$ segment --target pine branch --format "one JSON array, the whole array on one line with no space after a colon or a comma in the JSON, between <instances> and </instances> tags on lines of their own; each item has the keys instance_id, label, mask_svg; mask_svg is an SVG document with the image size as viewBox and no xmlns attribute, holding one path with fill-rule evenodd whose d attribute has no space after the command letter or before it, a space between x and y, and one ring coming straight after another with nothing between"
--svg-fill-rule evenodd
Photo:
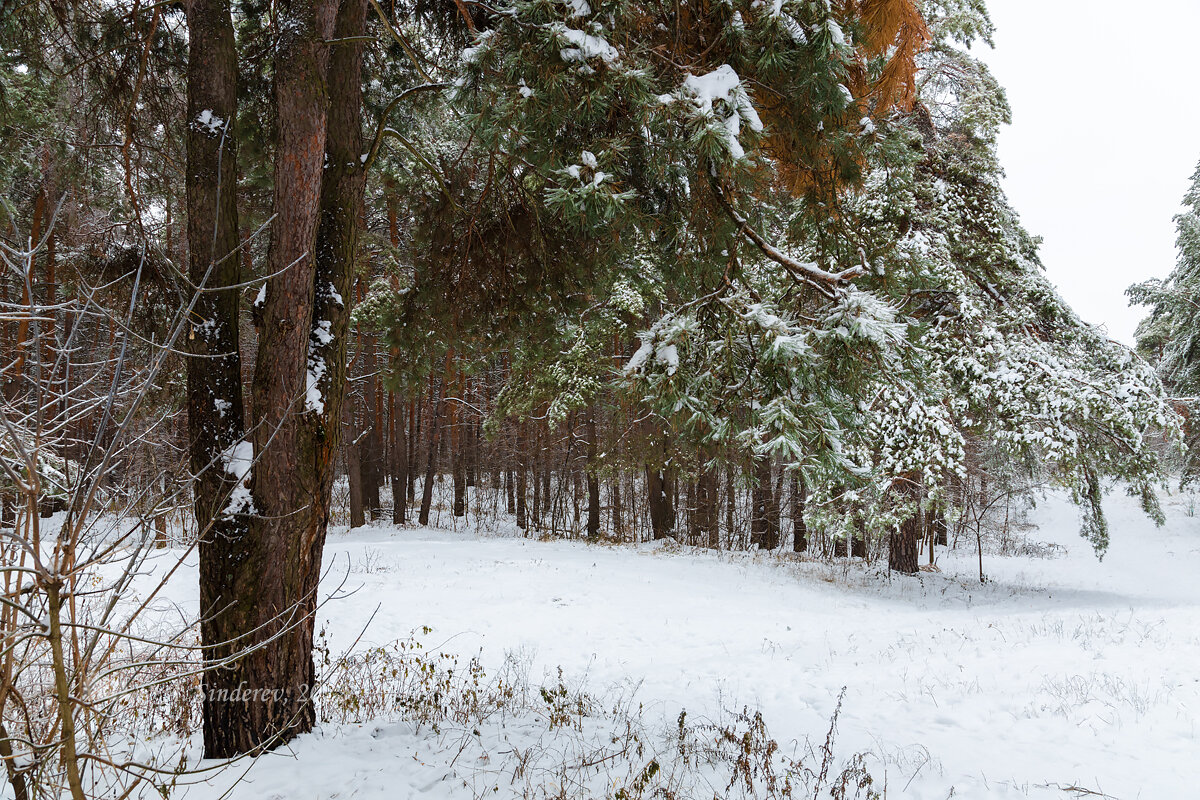
<instances>
[{"instance_id":1,"label":"pine branch","mask_svg":"<svg viewBox=\"0 0 1200 800\"><path fill-rule=\"evenodd\" d=\"M781 265L794 277L817 288L830 297L836 296L837 291L848 284L855 278L865 274L865 269L859 265L836 273L832 273L822 269L812 262L801 262L783 252L769 242L751 226L747 219L739 214L725 196L721 189L714 180L713 187L715 196L726 213L739 227L739 232L760 249L767 257Z\"/></svg>"}]
</instances>

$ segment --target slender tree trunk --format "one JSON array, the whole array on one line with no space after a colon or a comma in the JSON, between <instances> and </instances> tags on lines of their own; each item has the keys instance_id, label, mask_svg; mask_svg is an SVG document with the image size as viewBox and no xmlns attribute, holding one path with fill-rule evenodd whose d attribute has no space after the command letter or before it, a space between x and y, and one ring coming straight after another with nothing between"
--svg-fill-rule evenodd
<instances>
[{"instance_id":1,"label":"slender tree trunk","mask_svg":"<svg viewBox=\"0 0 1200 800\"><path fill-rule=\"evenodd\" d=\"M598 456L597 428L595 418L595 408L589 408L586 425L587 445L587 471L586 475L588 502L587 527L587 537L593 541L599 538L600 520L600 489L597 471L599 467Z\"/></svg>"},{"instance_id":2,"label":"slender tree trunk","mask_svg":"<svg viewBox=\"0 0 1200 800\"><path fill-rule=\"evenodd\" d=\"M371 380L373 398L374 422L372 429L373 443L373 463L374 485L373 489L374 517L379 520L382 516L382 505L380 497L380 492L388 473L385 452L385 433L384 394L383 383L376 367L377 374ZM372 350L374 350L374 337L372 337Z\"/></svg>"},{"instance_id":3,"label":"slender tree trunk","mask_svg":"<svg viewBox=\"0 0 1200 800\"><path fill-rule=\"evenodd\" d=\"M517 527L522 530L526 530L528 525L526 504L527 488L528 460L526 422L519 422L517 441L517 460L516 502L515 509Z\"/></svg>"},{"instance_id":4,"label":"slender tree trunk","mask_svg":"<svg viewBox=\"0 0 1200 800\"><path fill-rule=\"evenodd\" d=\"M45 277L45 305L52 307L56 304L57 260L56 242L59 234L54 228L48 232ZM45 349L43 353L43 363L53 370L56 360L56 311L50 311L46 316L44 335ZM54 385L62 379L52 372L49 376L51 393L56 396L52 406L53 414L57 417L62 414L62 400L63 394L61 390L55 391Z\"/></svg>"},{"instance_id":5,"label":"slender tree trunk","mask_svg":"<svg viewBox=\"0 0 1200 800\"><path fill-rule=\"evenodd\" d=\"M409 505L415 505L415 490L418 471L418 463L420 435L420 421L419 408L421 403L419 399L409 400L408 407L408 434L407 439L408 449L407 458L408 462L407 475L407 500Z\"/></svg>"},{"instance_id":6,"label":"slender tree trunk","mask_svg":"<svg viewBox=\"0 0 1200 800\"><path fill-rule=\"evenodd\" d=\"M463 406L465 378L455 367L455 376L451 378L451 390L453 394L453 401L448 403L447 411L448 445L453 487L453 514L456 518L466 516L465 447L465 433L460 414Z\"/></svg>"},{"instance_id":7,"label":"slender tree trunk","mask_svg":"<svg viewBox=\"0 0 1200 800\"><path fill-rule=\"evenodd\" d=\"M709 468L702 472L697 482L696 487L698 497L696 503L698 518L698 526L701 544L711 549L720 549L718 510L719 480L718 475L715 469Z\"/></svg>"},{"instance_id":8,"label":"slender tree trunk","mask_svg":"<svg viewBox=\"0 0 1200 800\"><path fill-rule=\"evenodd\" d=\"M551 493L553 470L549 445L550 431L548 427L539 426L541 437L541 444L539 448L539 472L542 484L542 505L541 512L543 518L555 511L552 507L552 497ZM542 523L539 518L539 525Z\"/></svg>"},{"instance_id":9,"label":"slender tree trunk","mask_svg":"<svg viewBox=\"0 0 1200 800\"><path fill-rule=\"evenodd\" d=\"M19 396L25 390L24 375L31 324L28 316L23 316L18 323L15 353L15 362L10 371L10 390L9 397ZM48 180L44 173L35 197L30 230L30 242L35 247L39 244L44 234L43 227L46 223L47 197ZM31 262L29 277L19 277L21 288L22 308L31 309L35 300L31 293L36 273L37 253L30 256Z\"/></svg>"},{"instance_id":10,"label":"slender tree trunk","mask_svg":"<svg viewBox=\"0 0 1200 800\"><path fill-rule=\"evenodd\" d=\"M542 472L542 462L543 454L541 425L538 425L535 430L532 477L533 485L533 492L531 513L533 530L540 530L541 512L543 500L543 487L541 478Z\"/></svg>"},{"instance_id":11,"label":"slender tree trunk","mask_svg":"<svg viewBox=\"0 0 1200 800\"><path fill-rule=\"evenodd\" d=\"M808 549L808 534L804 517L807 494L807 486L801 478L799 470L792 470L791 486L791 515L793 527L793 551L799 553Z\"/></svg>"},{"instance_id":12,"label":"slender tree trunk","mask_svg":"<svg viewBox=\"0 0 1200 800\"><path fill-rule=\"evenodd\" d=\"M505 471L505 476L504 480L506 495L506 510L508 514L516 514L516 509L515 500L514 471L511 469Z\"/></svg>"},{"instance_id":13,"label":"slender tree trunk","mask_svg":"<svg viewBox=\"0 0 1200 800\"><path fill-rule=\"evenodd\" d=\"M357 439L355 429L350 426L348 440L344 448L348 486L350 521L350 528L356 528L364 526L366 522L362 485L362 475L361 452Z\"/></svg>"},{"instance_id":14,"label":"slender tree trunk","mask_svg":"<svg viewBox=\"0 0 1200 800\"><path fill-rule=\"evenodd\" d=\"M421 526L428 525L432 503L432 496L436 471L437 467L440 431L441 427L440 420L444 403L444 394L446 386L446 378L445 369L448 369L451 356L448 355L446 367L441 375L436 392L429 428L429 441L424 483L422 489L422 499L418 521Z\"/></svg>"},{"instance_id":15,"label":"slender tree trunk","mask_svg":"<svg viewBox=\"0 0 1200 800\"><path fill-rule=\"evenodd\" d=\"M618 540L622 539L624 534L621 480L619 472L613 479L610 484L610 494L612 521L613 535Z\"/></svg>"},{"instance_id":16,"label":"slender tree trunk","mask_svg":"<svg viewBox=\"0 0 1200 800\"><path fill-rule=\"evenodd\" d=\"M725 507L725 519L727 535L731 548L737 548L741 543L735 540L736 489L735 485L734 470L731 465L727 465L725 471L725 486L726 490Z\"/></svg>"},{"instance_id":17,"label":"slender tree trunk","mask_svg":"<svg viewBox=\"0 0 1200 800\"><path fill-rule=\"evenodd\" d=\"M452 412L450 421L452 436L450 445L451 451L453 482L453 513L455 517L464 517L466 513L466 456L464 452L463 433L460 422L456 419L456 415Z\"/></svg>"},{"instance_id":18,"label":"slender tree trunk","mask_svg":"<svg viewBox=\"0 0 1200 800\"><path fill-rule=\"evenodd\" d=\"M376 405L378 391L377 356L374 335L364 334L359 337L364 370L367 376L358 405L361 410L359 431L363 434L359 444L359 457L363 502L372 519L379 519L380 504L380 485L383 479L380 454L382 448L381 433ZM369 274L357 276L355 290L357 299L360 303L365 297L370 278Z\"/></svg>"},{"instance_id":19,"label":"slender tree trunk","mask_svg":"<svg viewBox=\"0 0 1200 800\"><path fill-rule=\"evenodd\" d=\"M465 485L469 488L475 488L477 484L479 453L479 428L473 412L468 412L464 405L464 411L469 420L465 423L466 445L464 449L465 461ZM468 393L472 384L469 380L465 385ZM470 398L477 403L482 402L476 397Z\"/></svg>"},{"instance_id":20,"label":"slender tree trunk","mask_svg":"<svg viewBox=\"0 0 1200 800\"><path fill-rule=\"evenodd\" d=\"M12 744L13 740L4 725L0 722L0 758L4 763L7 778L13 793L13 800L29 800L28 786L25 773L21 769L20 765L15 756Z\"/></svg>"},{"instance_id":21,"label":"slender tree trunk","mask_svg":"<svg viewBox=\"0 0 1200 800\"><path fill-rule=\"evenodd\" d=\"M782 471L779 471L777 480L775 480L767 499L767 549L774 550L780 546L782 525L781 508L783 481ZM769 481L776 473L774 464L775 460L773 456L767 458L767 476Z\"/></svg>"},{"instance_id":22,"label":"slender tree trunk","mask_svg":"<svg viewBox=\"0 0 1200 800\"><path fill-rule=\"evenodd\" d=\"M948 546L948 523L945 508L943 504L939 502L933 505L929 513L930 525L933 532L932 537L934 545L941 546Z\"/></svg>"},{"instance_id":23,"label":"slender tree trunk","mask_svg":"<svg viewBox=\"0 0 1200 800\"><path fill-rule=\"evenodd\" d=\"M390 461L393 504L393 524L401 525L406 523L408 470L407 443L404 418L397 420L397 406L394 393L389 392L389 423L391 430L391 442Z\"/></svg>"}]
</instances>

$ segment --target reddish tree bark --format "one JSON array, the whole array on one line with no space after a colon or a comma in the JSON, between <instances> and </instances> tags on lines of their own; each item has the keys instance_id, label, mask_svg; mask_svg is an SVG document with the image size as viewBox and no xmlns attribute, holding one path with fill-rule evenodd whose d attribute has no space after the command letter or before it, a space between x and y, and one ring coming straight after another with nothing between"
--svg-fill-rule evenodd
<instances>
[{"instance_id":1,"label":"reddish tree bark","mask_svg":"<svg viewBox=\"0 0 1200 800\"><path fill-rule=\"evenodd\" d=\"M255 646L228 669L228 681L241 690L238 700L225 700L220 720L214 720L211 756L227 756L276 746L311 728L315 719L310 694L314 682L313 625L344 391L345 345L350 285L362 199L361 129L361 42L351 40L333 48L333 68L327 74L336 15L338 39L362 35L366 16L364 0L345 0L340 11L333 0L282 0L277 6L279 25L275 49L274 96L276 127L273 217L267 267L270 277L263 307L253 387L255 457L250 485L255 509L241 547L224 566L235 579L225 613L239 632L238 646ZM326 83L330 75L335 85L332 113Z\"/></svg>"},{"instance_id":2,"label":"reddish tree bark","mask_svg":"<svg viewBox=\"0 0 1200 800\"><path fill-rule=\"evenodd\" d=\"M919 570L919 543L922 533L922 522L920 513L915 513L901 524L899 530L889 535L889 569L906 574L916 574ZM910 479L902 479L902 499L919 500L919 492L916 483Z\"/></svg>"}]
</instances>

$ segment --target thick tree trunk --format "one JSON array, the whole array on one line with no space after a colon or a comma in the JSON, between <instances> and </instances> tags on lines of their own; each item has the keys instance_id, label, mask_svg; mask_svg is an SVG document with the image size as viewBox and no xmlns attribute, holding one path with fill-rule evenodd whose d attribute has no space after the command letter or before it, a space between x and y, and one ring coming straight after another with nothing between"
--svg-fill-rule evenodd
<instances>
[{"instance_id":1,"label":"thick tree trunk","mask_svg":"<svg viewBox=\"0 0 1200 800\"><path fill-rule=\"evenodd\" d=\"M310 695L315 676L312 654L315 608L340 417L338 404L343 386L345 305L337 294L350 286L329 286L317 279L317 229L322 217L323 181L336 186L336 178L325 174L328 97L326 89L327 46L337 6L329 0L277 4L282 26L275 50L274 93L276 132L273 217L267 264L269 274L253 382L255 421L251 491L256 512L235 558L222 565L237 581L225 609L241 647L253 646L221 678L238 693L225 701L219 718L205 723L213 729L208 756L223 757L276 746L313 727L314 713ZM345 69L338 95L357 107L359 70ZM333 236L339 258L357 237L357 214ZM330 157L333 170L355 170L354 166ZM338 52L361 52L357 43ZM345 207L344 196L328 207Z\"/></svg>"},{"instance_id":2,"label":"thick tree trunk","mask_svg":"<svg viewBox=\"0 0 1200 800\"><path fill-rule=\"evenodd\" d=\"M889 535L889 570L915 575L919 570L919 544L922 533L922 522L920 513L915 513L902 523L898 531ZM910 480L905 482L904 498L914 500L919 499L915 483Z\"/></svg>"},{"instance_id":3,"label":"thick tree trunk","mask_svg":"<svg viewBox=\"0 0 1200 800\"><path fill-rule=\"evenodd\" d=\"M217 667L240 650L237 638L253 627L247 595L254 593L253 565L240 561L248 548L246 516L231 513L230 497L237 485L236 476L227 469L228 457L245 435L239 340L239 289L199 293L192 311L194 323L187 346L193 357L187 360L189 451L195 514L199 537L201 635L206 665L202 686L204 756L221 758L233 755L255 740L253 733L239 730L248 724L246 709L220 698L238 685L241 670ZM241 279L239 258L229 257L238 245L236 142L232 129L237 110L237 56L229 0L188 0L185 6L189 36L187 79L186 182L189 279L208 290L237 285Z\"/></svg>"},{"instance_id":4,"label":"thick tree trunk","mask_svg":"<svg viewBox=\"0 0 1200 800\"><path fill-rule=\"evenodd\" d=\"M665 539L671 535L675 522L675 514L669 491L668 476L664 470L646 468L646 473L648 505L653 539L658 540Z\"/></svg>"},{"instance_id":5,"label":"thick tree trunk","mask_svg":"<svg viewBox=\"0 0 1200 800\"><path fill-rule=\"evenodd\" d=\"M900 531L889 535L889 569L895 571L908 574L914 574L918 572L918 556L919 524L914 520L909 520L902 524Z\"/></svg>"},{"instance_id":6,"label":"thick tree trunk","mask_svg":"<svg viewBox=\"0 0 1200 800\"><path fill-rule=\"evenodd\" d=\"M752 494L751 546L766 550L773 550L778 546L779 530L778 531L779 505L774 493L772 483L772 462L770 457L763 456L755 459L755 483Z\"/></svg>"},{"instance_id":7,"label":"thick tree trunk","mask_svg":"<svg viewBox=\"0 0 1200 800\"><path fill-rule=\"evenodd\" d=\"M849 554L851 557L862 558L866 558L866 542L861 534L854 532L851 538L851 545ZM834 557L847 557L846 539L837 539L834 543Z\"/></svg>"}]
</instances>

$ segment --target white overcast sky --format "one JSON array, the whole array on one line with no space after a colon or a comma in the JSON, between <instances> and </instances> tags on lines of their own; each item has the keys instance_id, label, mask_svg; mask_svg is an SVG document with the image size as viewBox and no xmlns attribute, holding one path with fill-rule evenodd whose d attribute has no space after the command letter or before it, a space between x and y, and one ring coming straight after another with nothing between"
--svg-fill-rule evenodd
<instances>
[{"instance_id":1,"label":"white overcast sky","mask_svg":"<svg viewBox=\"0 0 1200 800\"><path fill-rule=\"evenodd\" d=\"M1042 260L1060 292L1085 320L1105 326L1112 337L1129 344L1145 309L1128 306L1123 290L1130 284L1151 277L1164 277L1175 264L1174 219L1200 156L1200 0L989 0L988 6L997 30L995 51L977 50L1007 90L1014 123L1000 135L1000 157L1007 174L1004 185L1027 230L1043 237Z\"/></svg>"}]
</instances>

